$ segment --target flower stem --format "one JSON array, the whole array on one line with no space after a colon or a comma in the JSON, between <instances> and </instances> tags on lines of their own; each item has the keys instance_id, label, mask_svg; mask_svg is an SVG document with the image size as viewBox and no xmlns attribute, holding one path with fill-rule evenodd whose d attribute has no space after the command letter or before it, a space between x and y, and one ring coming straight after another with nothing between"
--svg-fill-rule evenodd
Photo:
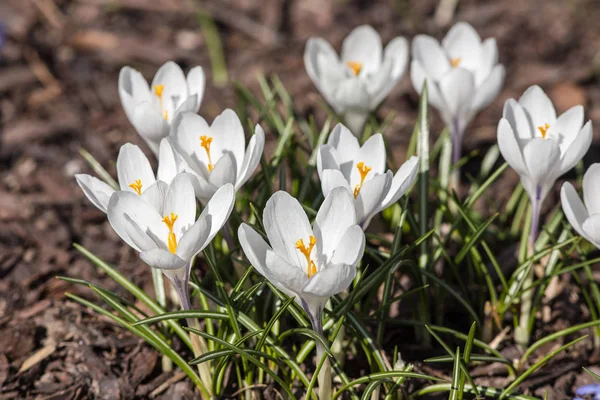
<instances>
[{"instance_id":1,"label":"flower stem","mask_svg":"<svg viewBox=\"0 0 600 400\"><path fill-rule=\"evenodd\" d=\"M529 343L530 337L530 329L529 324L532 307L533 291L531 287L533 283L534 271L534 266L533 264L526 270L522 288L524 289L521 295L521 307L519 321L519 325L515 331L515 340L522 349ZM538 235L542 199L541 198L541 187L537 186L535 196L531 201L531 226L528 240L527 257L530 258L535 254L535 245Z\"/></svg>"},{"instance_id":2,"label":"flower stem","mask_svg":"<svg viewBox=\"0 0 600 400\"><path fill-rule=\"evenodd\" d=\"M448 187L450 193L453 189L460 197L460 168L455 165L460 161L462 154L462 133L460 129L458 118L454 118L450 127L450 131L452 144L452 165L454 168L451 173L450 179Z\"/></svg>"},{"instance_id":3,"label":"flower stem","mask_svg":"<svg viewBox=\"0 0 600 400\"><path fill-rule=\"evenodd\" d=\"M188 292L189 268L187 271L184 280L175 277L172 282L180 298L181 304L183 310L191 310L191 305ZM212 395L212 376L209 362L206 362L198 364L198 369L200 377L210 395ZM197 357L208 352L208 350L206 342L203 337L194 334L190 334L194 356ZM200 330L200 326L197 319L191 318L187 318L186 320L188 327Z\"/></svg>"},{"instance_id":4,"label":"flower stem","mask_svg":"<svg viewBox=\"0 0 600 400\"><path fill-rule=\"evenodd\" d=\"M166 309L166 295L165 290L164 279L162 271L154 268L151 268L153 284L155 293L156 299L158 303L162 308ZM168 372L172 371L173 363L170 358L163 354L161 361L162 368L164 372Z\"/></svg>"},{"instance_id":5,"label":"flower stem","mask_svg":"<svg viewBox=\"0 0 600 400\"><path fill-rule=\"evenodd\" d=\"M323 363L318 373L319 399L322 400L327 400L331 399L332 386L331 367L329 359L325 353L325 349L321 341L316 340L316 345L317 355L316 362L318 366L324 357ZM322 322L322 314L323 306L317 309L314 316L307 302L302 299L302 305L309 317L314 331L322 338L324 338Z\"/></svg>"}]
</instances>

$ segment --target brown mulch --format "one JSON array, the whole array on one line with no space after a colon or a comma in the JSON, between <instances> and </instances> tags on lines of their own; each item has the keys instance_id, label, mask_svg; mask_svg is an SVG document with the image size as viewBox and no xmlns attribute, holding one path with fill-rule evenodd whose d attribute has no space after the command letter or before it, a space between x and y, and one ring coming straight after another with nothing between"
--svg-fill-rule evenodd
<instances>
[{"instance_id":1,"label":"brown mulch","mask_svg":"<svg viewBox=\"0 0 600 400\"><path fill-rule=\"evenodd\" d=\"M116 91L119 68L131 64L150 78L158 66L171 58L186 68L201 64L208 74L207 89L200 113L211 120L224 108L237 105L233 84L219 89L212 84L208 52L196 16L200 3L216 22L223 41L230 81L238 80L259 94L256 75L277 73L294 97L298 114L316 113L318 123L326 116L316 103L321 99L304 71L302 56L307 37L324 36L338 48L344 36L357 24L372 23L386 42L398 34L411 38L421 32L441 37L445 29L433 21L437 1L226 0L201 3L176 0L4 0L0 2L0 22L7 37L0 60L0 399L64 399L195 398L192 385L175 372L162 373L159 354L122 328L65 298L66 291L91 299L89 291L54 278L61 274L91 280L123 295L123 290L79 255L71 245L79 242L151 293L150 270L115 236L103 215L87 202L75 183L73 174L91 171L77 152L84 147L114 174L114 160L120 145L129 141L145 147L125 118ZM585 104L587 115L600 127L600 3L594 0L520 0L486 1L462 0L454 20L467 20L485 37L496 36L507 75L505 88L498 100L473 123L465 140L467 151L488 148L495 140L495 129L505 99L518 96L528 85L542 84L562 112L574 104ZM596 364L599 357L586 342L566 355L560 366L534 376L521 389L542 397L547 389L550 399L568 399L571 389L592 380L580 367ZM416 117L417 97L406 77L379 109L380 118L393 111L397 114L386 136L398 155L406 145ZM536 337L590 318L574 286L567 281L563 294L548 311L549 323L539 325ZM516 182L516 175L508 171L498 184L500 201L507 197ZM505 385L505 378L489 376L493 369L481 370L477 383L493 386ZM407 360L423 360L423 352L400 348ZM599 133L585 162L598 161ZM417 366L425 372L445 376L447 369L436 370L436 364ZM434 115L432 131L437 133L442 125Z\"/></svg>"}]
</instances>

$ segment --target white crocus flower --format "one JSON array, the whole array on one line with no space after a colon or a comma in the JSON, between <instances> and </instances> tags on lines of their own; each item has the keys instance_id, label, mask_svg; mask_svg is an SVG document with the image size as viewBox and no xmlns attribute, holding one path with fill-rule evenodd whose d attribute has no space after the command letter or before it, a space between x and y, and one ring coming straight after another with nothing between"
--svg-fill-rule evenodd
<instances>
[{"instance_id":1,"label":"white crocus flower","mask_svg":"<svg viewBox=\"0 0 600 400\"><path fill-rule=\"evenodd\" d=\"M150 86L140 72L130 67L123 67L120 72L118 86L119 94L123 108L130 122L146 142L154 153L158 153L160 140L168 136L171 123L179 112L197 112L202 101L205 87L205 76L202 68L198 66L191 69L186 77L181 69L176 63L169 61L159 68Z\"/></svg>"},{"instance_id":2,"label":"white crocus flower","mask_svg":"<svg viewBox=\"0 0 600 400\"><path fill-rule=\"evenodd\" d=\"M158 209L162 203L167 187L178 171L184 168L182 162L172 148L167 139L163 139L160 144L158 172L156 178L149 161L142 151L138 146L128 143L121 146L116 164L118 179L120 190L135 193ZM88 174L76 174L75 177L78 184L86 196L97 208L106 213L109 201L115 190L103 181Z\"/></svg>"},{"instance_id":3,"label":"white crocus flower","mask_svg":"<svg viewBox=\"0 0 600 400\"><path fill-rule=\"evenodd\" d=\"M483 41L471 25L461 22L453 26L440 44L435 38L425 35L418 35L413 39L412 48L411 79L415 90L421 94L424 81L427 81L429 103L439 111L441 117L451 131L453 143L453 162L460 160L462 137L465 129L477 112L489 105L499 94L504 80L505 70L498 62L498 50L495 38L489 38Z\"/></svg>"},{"instance_id":4,"label":"white crocus flower","mask_svg":"<svg viewBox=\"0 0 600 400\"><path fill-rule=\"evenodd\" d=\"M551 101L539 86L532 86L526 90L519 100L509 99L504 106L503 117L498 124L498 145L503 156L510 166L519 173L521 181L529 196L533 207L532 234L537 235L537 221L542 203L556 179L574 167L588 151L592 138L592 125L590 120L584 125L584 111L582 106L572 107L557 118L555 110Z\"/></svg>"},{"instance_id":5,"label":"white crocus flower","mask_svg":"<svg viewBox=\"0 0 600 400\"><path fill-rule=\"evenodd\" d=\"M578 233L597 247L600 248L600 163L596 163L591 165L584 175L583 182L583 203L571 183L565 182L562 187L561 196L562 208L568 220L572 226Z\"/></svg>"},{"instance_id":6,"label":"white crocus flower","mask_svg":"<svg viewBox=\"0 0 600 400\"><path fill-rule=\"evenodd\" d=\"M308 74L325 99L343 119L355 135L360 136L365 122L370 112L374 110L382 102L403 76L408 62L408 44L405 38L396 36L383 50L381 36L370 26L364 25L356 28L344 40L340 57L328 42L321 38L312 38L307 41L304 56L304 63Z\"/></svg>"},{"instance_id":7,"label":"white crocus flower","mask_svg":"<svg viewBox=\"0 0 600 400\"><path fill-rule=\"evenodd\" d=\"M414 156L407 160L394 175L391 170L386 170L386 152L382 134L376 134L370 137L361 148L357 139L344 125L338 124L332 132L326 144L320 147L317 160L317 168L321 183L323 193L326 197L333 188L341 186L353 193L358 223L363 229L367 228L373 216L397 202L406 192L414 182L418 169L418 157Z\"/></svg>"},{"instance_id":8,"label":"white crocus flower","mask_svg":"<svg viewBox=\"0 0 600 400\"><path fill-rule=\"evenodd\" d=\"M225 184L232 183L237 191L252 175L259 163L264 149L265 137L263 129L257 124L255 128L255 133L250 140L246 149L244 132L241 122L233 110L227 109L216 118L210 127L201 116L191 113L183 113L174 123L171 131L170 140L174 148L181 156L187 165L187 171L195 175L194 185L197 197L204 202L211 198L218 188Z\"/></svg>"},{"instance_id":9,"label":"white crocus flower","mask_svg":"<svg viewBox=\"0 0 600 400\"><path fill-rule=\"evenodd\" d=\"M206 247L226 222L233 208L235 194L232 184L225 185L217 191L196 220L196 210L197 204L190 174L181 173L176 176L168 187L162 208L158 210L135 193L127 191L116 192L111 196L107 213L109 221L114 230L126 243L139 252L142 260L152 267L161 270L174 284L177 289L186 288L191 260Z\"/></svg>"},{"instance_id":10,"label":"white crocus flower","mask_svg":"<svg viewBox=\"0 0 600 400\"><path fill-rule=\"evenodd\" d=\"M364 234L357 222L351 194L343 188L336 188L326 197L318 212L312 229L307 216L299 202L285 191L275 192L267 202L263 215L263 222L269 244L251 227L243 222L238 231L239 241L246 256L257 271L282 291L290 296L294 296L296 300L307 312L315 330L321 333L321 315L324 305L330 297L348 288L356 274L356 266L364 253L365 239Z\"/></svg>"}]
</instances>

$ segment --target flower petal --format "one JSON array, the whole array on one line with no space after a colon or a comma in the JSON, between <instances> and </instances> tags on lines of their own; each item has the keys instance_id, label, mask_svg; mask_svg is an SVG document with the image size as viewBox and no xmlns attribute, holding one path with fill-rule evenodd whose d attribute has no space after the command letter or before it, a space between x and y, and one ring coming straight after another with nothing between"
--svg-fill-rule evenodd
<instances>
[{"instance_id":1,"label":"flower petal","mask_svg":"<svg viewBox=\"0 0 600 400\"><path fill-rule=\"evenodd\" d=\"M594 163L586 171L583 178L583 195L586 208L590 215L596 214L600 214L600 163Z\"/></svg>"},{"instance_id":2,"label":"flower petal","mask_svg":"<svg viewBox=\"0 0 600 400\"><path fill-rule=\"evenodd\" d=\"M216 117L212 124L210 129L213 140L210 148L213 164L217 163L222 155L228 152L232 154L235 158L235 176L239 176L243 165L245 152L245 139L243 127L236 113L232 109L227 109Z\"/></svg>"},{"instance_id":3,"label":"flower petal","mask_svg":"<svg viewBox=\"0 0 600 400\"><path fill-rule=\"evenodd\" d=\"M319 82L323 80L323 72L321 68L321 64L324 65L339 64L339 59L336 52L328 42L321 38L310 38L306 44L304 55L304 62L307 73L314 83L319 87ZM345 75L341 69L338 69L339 79L342 79ZM324 62L319 62L320 58Z\"/></svg>"},{"instance_id":4,"label":"flower petal","mask_svg":"<svg viewBox=\"0 0 600 400\"><path fill-rule=\"evenodd\" d=\"M357 225L352 225L343 234L334 251L331 263L337 265L342 264L356 266L364 254L365 242L365 236L363 230Z\"/></svg>"},{"instance_id":5,"label":"flower petal","mask_svg":"<svg viewBox=\"0 0 600 400\"><path fill-rule=\"evenodd\" d=\"M352 194L352 190L347 180L339 170L335 169L325 169L322 173L321 183L322 191L324 196L328 196L333 189L337 187L343 187L347 189Z\"/></svg>"},{"instance_id":6,"label":"flower petal","mask_svg":"<svg viewBox=\"0 0 600 400\"><path fill-rule=\"evenodd\" d=\"M147 264L154 268L160 269L171 270L179 269L185 267L187 261L182 259L176 255L171 253L167 250L157 248L152 250L142 252L140 255L141 259Z\"/></svg>"},{"instance_id":7,"label":"flower petal","mask_svg":"<svg viewBox=\"0 0 600 400\"><path fill-rule=\"evenodd\" d=\"M192 170L206 178L208 174L208 157L204 148L201 147L200 136L207 133L211 132L210 128L204 118L194 113L181 113L173 122L170 137L171 142L176 152L180 154L185 161Z\"/></svg>"},{"instance_id":8,"label":"flower petal","mask_svg":"<svg viewBox=\"0 0 600 400\"><path fill-rule=\"evenodd\" d=\"M150 90L147 81L139 71L127 66L120 70L118 82L118 91L123 108L130 122L133 123L133 117L136 106L141 103L150 101Z\"/></svg>"},{"instance_id":9,"label":"flower petal","mask_svg":"<svg viewBox=\"0 0 600 400\"><path fill-rule=\"evenodd\" d=\"M349 181L354 164L354 160L360 151L360 146L358 140L347 127L340 123L338 123L334 128L329 137L327 143L337 149L336 158L342 172Z\"/></svg>"},{"instance_id":10,"label":"flower petal","mask_svg":"<svg viewBox=\"0 0 600 400\"><path fill-rule=\"evenodd\" d=\"M419 158L417 156L413 156L402 165L393 177L389 191L382 201L379 212L383 210L395 203L402 197L415 181L418 170L418 162Z\"/></svg>"},{"instance_id":11,"label":"flower petal","mask_svg":"<svg viewBox=\"0 0 600 400\"><path fill-rule=\"evenodd\" d=\"M363 65L359 75L375 73L380 67L382 60L382 43L380 35L370 25L362 25L354 29L344 40L341 53L341 60L344 64L350 62L357 62Z\"/></svg>"},{"instance_id":12,"label":"flower petal","mask_svg":"<svg viewBox=\"0 0 600 400\"><path fill-rule=\"evenodd\" d=\"M134 189L128 185L133 184L139 179L142 185L141 190L143 192L147 188L154 184L155 180L154 174L151 165L147 158L139 147L130 143L125 143L120 149L116 164L119 183L121 190L136 193Z\"/></svg>"},{"instance_id":13,"label":"flower petal","mask_svg":"<svg viewBox=\"0 0 600 400\"><path fill-rule=\"evenodd\" d=\"M338 113L344 114L348 111L367 113L370 111L370 97L364 82L355 77L351 77L340 82L337 88L333 93L333 105ZM357 126L348 126L356 136L360 132L357 133Z\"/></svg>"},{"instance_id":14,"label":"flower petal","mask_svg":"<svg viewBox=\"0 0 600 400\"><path fill-rule=\"evenodd\" d=\"M320 145L317 155L317 171L320 179L322 180L322 172L327 169L333 169L340 170L340 167L337 161L337 156L338 152L334 147L328 144Z\"/></svg>"},{"instance_id":15,"label":"flower petal","mask_svg":"<svg viewBox=\"0 0 600 400\"><path fill-rule=\"evenodd\" d=\"M458 67L460 68L453 68L450 72L443 76L439 83L440 90L450 113L453 117L457 117L461 111L471 108L469 107L474 97L474 79L473 74L466 69Z\"/></svg>"},{"instance_id":16,"label":"flower petal","mask_svg":"<svg viewBox=\"0 0 600 400\"><path fill-rule=\"evenodd\" d=\"M306 260L304 256L295 246L296 242L302 239L307 246L309 238L313 233L307 217L299 202L285 191L278 191L270 197L263 212L263 222L267 236L272 247L275 252L283 257L290 263L304 271L306 268Z\"/></svg>"},{"instance_id":17,"label":"flower petal","mask_svg":"<svg viewBox=\"0 0 600 400\"><path fill-rule=\"evenodd\" d=\"M551 126L553 125L556 119L556 113L553 104L549 98L539 86L535 85L528 88L519 99L519 104L528 112L532 125L536 131L539 126L543 126L547 123ZM539 134L539 132L534 132L534 134Z\"/></svg>"},{"instance_id":18,"label":"flower petal","mask_svg":"<svg viewBox=\"0 0 600 400\"><path fill-rule=\"evenodd\" d=\"M141 198L146 202L150 204L162 215L164 203L169 188L168 184L162 181L157 181L149 187L142 193Z\"/></svg>"},{"instance_id":19,"label":"flower petal","mask_svg":"<svg viewBox=\"0 0 600 400\"><path fill-rule=\"evenodd\" d=\"M87 198L92 204L105 213L107 212L107 207L111 196L115 191L114 189L104 182L97 178L86 174L76 174L75 177L78 184Z\"/></svg>"},{"instance_id":20,"label":"flower petal","mask_svg":"<svg viewBox=\"0 0 600 400\"><path fill-rule=\"evenodd\" d=\"M565 173L570 170L583 158L590 148L593 134L591 121L588 121L583 127L563 154L557 173L558 173L557 177Z\"/></svg>"},{"instance_id":21,"label":"flower petal","mask_svg":"<svg viewBox=\"0 0 600 400\"><path fill-rule=\"evenodd\" d=\"M520 175L527 175L528 171L525 165L522 152L519 143L511 126L507 119L502 118L498 124L497 133L498 146L502 155L508 164Z\"/></svg>"},{"instance_id":22,"label":"flower petal","mask_svg":"<svg viewBox=\"0 0 600 400\"><path fill-rule=\"evenodd\" d=\"M382 201L389 190L393 177L392 172L388 170L388 173L377 175L364 183L357 198L356 196L355 203L356 211L359 224L362 224L371 218L377 211Z\"/></svg>"},{"instance_id":23,"label":"flower petal","mask_svg":"<svg viewBox=\"0 0 600 400\"><path fill-rule=\"evenodd\" d=\"M520 148L523 148L527 142L535 136L533 131L532 126L526 111L524 109L517 101L511 98L505 102L503 110L503 116L509 123L515 135L515 137Z\"/></svg>"},{"instance_id":24,"label":"flower petal","mask_svg":"<svg viewBox=\"0 0 600 400\"><path fill-rule=\"evenodd\" d=\"M476 86L480 86L487 78L492 70L498 62L498 51L497 44L495 38L489 38L483 41L481 49L481 57L480 64L475 73L475 78Z\"/></svg>"},{"instance_id":25,"label":"flower petal","mask_svg":"<svg viewBox=\"0 0 600 400\"><path fill-rule=\"evenodd\" d=\"M230 182L232 185L236 183L236 173L237 169L235 156L229 151L223 153L218 162L214 166L211 172L209 173L208 182L218 187Z\"/></svg>"},{"instance_id":26,"label":"flower petal","mask_svg":"<svg viewBox=\"0 0 600 400\"><path fill-rule=\"evenodd\" d=\"M199 219L210 217L210 232L205 244L202 246L206 246L223 227L227 221L233 209L235 201L235 190L232 184L225 184L219 188L208 202L200 215Z\"/></svg>"},{"instance_id":27,"label":"flower petal","mask_svg":"<svg viewBox=\"0 0 600 400\"><path fill-rule=\"evenodd\" d=\"M583 231L583 224L589 215L587 210L573 186L570 182L565 182L561 189L561 202L564 213L572 227L583 237L587 238L587 234ZM587 192L584 185L584 197ZM584 184L585 186L585 179Z\"/></svg>"},{"instance_id":28,"label":"flower petal","mask_svg":"<svg viewBox=\"0 0 600 400\"><path fill-rule=\"evenodd\" d=\"M255 127L255 133L251 138L247 147L241 169L236 184L236 190L238 189L248 181L256 169L263 154L265 141L265 135L261 126L257 124Z\"/></svg>"},{"instance_id":29,"label":"flower petal","mask_svg":"<svg viewBox=\"0 0 600 400\"><path fill-rule=\"evenodd\" d=\"M189 97L187 82L184 74L182 70L177 64L172 61L168 61L159 68L152 82L152 90L155 90L157 85L163 85L162 98L162 109L166 111L171 118L175 116L175 112L184 101Z\"/></svg>"},{"instance_id":30,"label":"flower petal","mask_svg":"<svg viewBox=\"0 0 600 400\"><path fill-rule=\"evenodd\" d=\"M371 176L384 173L386 166L386 156L385 145L383 140L383 136L379 133L373 135L363 144L355 158L356 163L361 162L372 169L367 176L367 180ZM351 172L351 185L353 186L360 183L360 173L358 172L358 168L355 167Z\"/></svg>"},{"instance_id":31,"label":"flower petal","mask_svg":"<svg viewBox=\"0 0 600 400\"><path fill-rule=\"evenodd\" d=\"M307 293L314 296L323 297L330 297L347 289L350 285L356 274L356 267L349 265L329 265L324 270L320 271L307 281L301 292L303 293Z\"/></svg>"},{"instance_id":32,"label":"flower petal","mask_svg":"<svg viewBox=\"0 0 600 400\"><path fill-rule=\"evenodd\" d=\"M370 80L371 87L369 90L371 97L371 108L374 109L379 105L397 84L405 73L408 62L409 53L407 40L403 37L396 37L385 47L384 54L383 63L380 69Z\"/></svg>"},{"instance_id":33,"label":"flower petal","mask_svg":"<svg viewBox=\"0 0 600 400\"><path fill-rule=\"evenodd\" d=\"M238 238L243 251L252 266L254 267L257 272L266 277L266 257L267 251L272 251L272 249L262 237L251 227L245 223L242 223L238 229Z\"/></svg>"},{"instance_id":34,"label":"flower petal","mask_svg":"<svg viewBox=\"0 0 600 400\"><path fill-rule=\"evenodd\" d=\"M504 66L500 65L496 65L484 81L478 86L471 106L473 110L478 111L486 107L496 99L501 90L504 81L505 71Z\"/></svg>"},{"instance_id":35,"label":"flower petal","mask_svg":"<svg viewBox=\"0 0 600 400\"><path fill-rule=\"evenodd\" d=\"M199 218L182 236L179 241L176 252L177 256L186 261L189 261L207 246L210 242L209 238L212 228L212 217L209 215L203 218Z\"/></svg>"},{"instance_id":36,"label":"flower petal","mask_svg":"<svg viewBox=\"0 0 600 400\"><path fill-rule=\"evenodd\" d=\"M475 71L481 66L481 39L479 35L470 24L463 22L458 22L449 31L442 41L442 45L450 59L460 59L459 66L470 70Z\"/></svg>"},{"instance_id":37,"label":"flower petal","mask_svg":"<svg viewBox=\"0 0 600 400\"><path fill-rule=\"evenodd\" d=\"M411 63L411 67L410 76L413 87L417 93L421 94L423 89L424 83L426 80L427 82L428 102L440 112L444 116L447 112L447 106L436 82L430 77L427 74L421 63L415 59Z\"/></svg>"},{"instance_id":38,"label":"flower petal","mask_svg":"<svg viewBox=\"0 0 600 400\"><path fill-rule=\"evenodd\" d=\"M425 35L417 35L412 42L412 53L413 65L416 60L420 66L424 69L425 74L435 80L441 79L447 72L451 70L449 59L437 40L432 37ZM420 87L416 90L420 92L421 88Z\"/></svg>"},{"instance_id":39,"label":"flower petal","mask_svg":"<svg viewBox=\"0 0 600 400\"><path fill-rule=\"evenodd\" d=\"M582 235L591 242L597 247L600 248L600 215L596 214L586 219L582 226L583 231L586 235Z\"/></svg>"},{"instance_id":40,"label":"flower petal","mask_svg":"<svg viewBox=\"0 0 600 400\"><path fill-rule=\"evenodd\" d=\"M351 226L357 224L356 213L354 206L352 193L343 187L336 187L327 196L318 211L313 228L317 243L318 254L326 258L320 262L328 263L347 229Z\"/></svg>"},{"instance_id":41,"label":"flower petal","mask_svg":"<svg viewBox=\"0 0 600 400\"><path fill-rule=\"evenodd\" d=\"M161 139L167 136L169 132L169 124L152 104L148 102L143 102L137 106L134 112L132 123L137 131L151 147L152 151L156 154L158 151L158 147Z\"/></svg>"},{"instance_id":42,"label":"flower petal","mask_svg":"<svg viewBox=\"0 0 600 400\"><path fill-rule=\"evenodd\" d=\"M523 159L528 172L529 177L536 186L550 181L554 175L554 170L559 163L560 157L560 150L557 144L553 141L540 138L534 138L523 148Z\"/></svg>"},{"instance_id":43,"label":"flower petal","mask_svg":"<svg viewBox=\"0 0 600 400\"><path fill-rule=\"evenodd\" d=\"M265 271L268 279L278 287L284 286L283 287L296 294L300 294L308 278L306 271L306 268L300 268L288 262L285 258L273 251L267 249L266 256L266 269Z\"/></svg>"},{"instance_id":44,"label":"flower petal","mask_svg":"<svg viewBox=\"0 0 600 400\"><path fill-rule=\"evenodd\" d=\"M206 78L203 70L201 66L196 66L189 71L186 78L189 96L196 95L196 103L193 112L197 112L202 102L205 89L205 84Z\"/></svg>"},{"instance_id":45,"label":"flower petal","mask_svg":"<svg viewBox=\"0 0 600 400\"><path fill-rule=\"evenodd\" d=\"M178 167L181 162L181 157L177 154L175 152L170 143L168 138L161 139L159 150L159 160L157 174L157 179L164 182L168 184L173 180L178 171Z\"/></svg>"},{"instance_id":46,"label":"flower petal","mask_svg":"<svg viewBox=\"0 0 600 400\"><path fill-rule=\"evenodd\" d=\"M196 199L191 175L187 173L179 173L173 180L168 189L164 203L163 216L169 216L172 212L178 216L173 226L173 232L179 241L183 235L194 223L196 215Z\"/></svg>"},{"instance_id":47,"label":"flower petal","mask_svg":"<svg viewBox=\"0 0 600 400\"><path fill-rule=\"evenodd\" d=\"M583 106L578 105L571 108L559 116L554 124L550 126L547 133L547 137L551 138L557 141L561 149L561 153L564 154L581 130L584 122L584 111Z\"/></svg>"}]
</instances>

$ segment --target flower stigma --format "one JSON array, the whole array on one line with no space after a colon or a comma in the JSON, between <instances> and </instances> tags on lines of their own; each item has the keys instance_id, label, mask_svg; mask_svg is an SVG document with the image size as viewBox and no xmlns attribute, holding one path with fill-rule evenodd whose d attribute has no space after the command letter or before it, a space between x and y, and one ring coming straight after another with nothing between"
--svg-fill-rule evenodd
<instances>
[{"instance_id":1,"label":"flower stigma","mask_svg":"<svg viewBox=\"0 0 600 400\"><path fill-rule=\"evenodd\" d=\"M136 179L133 183L132 183L127 186L131 188L139 195L143 194L142 193L142 183L140 179Z\"/></svg>"},{"instance_id":2,"label":"flower stigma","mask_svg":"<svg viewBox=\"0 0 600 400\"><path fill-rule=\"evenodd\" d=\"M354 76L358 76L360 73L362 69L363 65L362 63L354 61L348 61L346 64L351 70L354 75Z\"/></svg>"},{"instance_id":3,"label":"flower stigma","mask_svg":"<svg viewBox=\"0 0 600 400\"><path fill-rule=\"evenodd\" d=\"M450 59L450 63L453 68L457 68L460 64L461 62L461 58L459 57L455 57L457 58L452 58Z\"/></svg>"},{"instance_id":4,"label":"flower stigma","mask_svg":"<svg viewBox=\"0 0 600 400\"><path fill-rule=\"evenodd\" d=\"M163 97L162 97L165 85L163 84L158 84L160 85L155 85L153 88L156 95L159 99L159 103L162 115L165 120L168 120L168 110L163 110Z\"/></svg>"},{"instance_id":5,"label":"flower stigma","mask_svg":"<svg viewBox=\"0 0 600 400\"><path fill-rule=\"evenodd\" d=\"M309 236L309 245L307 248L304 244L303 239L298 239L295 244L296 249L297 249L305 256L307 263L307 275L309 279L314 275L315 275L317 271L316 266L314 262L311 258L311 254L312 250L316 244L316 238L313 236Z\"/></svg>"},{"instance_id":6,"label":"flower stigma","mask_svg":"<svg viewBox=\"0 0 600 400\"><path fill-rule=\"evenodd\" d=\"M537 127L541 134L544 139L546 138L548 130L549 130L550 126L548 123L545 123L542 127L541 125Z\"/></svg>"},{"instance_id":7,"label":"flower stigma","mask_svg":"<svg viewBox=\"0 0 600 400\"><path fill-rule=\"evenodd\" d=\"M177 249L177 241L175 233L173 231L173 226L178 217L178 215L174 213L170 213L170 215L164 217L162 221L166 224L169 230L168 239L168 245L169 251L173 254L175 254Z\"/></svg>"},{"instance_id":8,"label":"flower stigma","mask_svg":"<svg viewBox=\"0 0 600 400\"><path fill-rule=\"evenodd\" d=\"M205 150L208 157L208 162L209 160L208 167L208 171L210 172L212 171L214 167L212 163L210 151L210 146L212 142L213 138L203 135L201 137L200 135L201 148L202 146Z\"/></svg>"},{"instance_id":9,"label":"flower stigma","mask_svg":"<svg viewBox=\"0 0 600 400\"><path fill-rule=\"evenodd\" d=\"M364 183L367 174L373 169L367 166L362 161L358 163L357 164L357 168L361 177L360 184L356 185L354 189L354 196L355 200L357 198Z\"/></svg>"}]
</instances>

